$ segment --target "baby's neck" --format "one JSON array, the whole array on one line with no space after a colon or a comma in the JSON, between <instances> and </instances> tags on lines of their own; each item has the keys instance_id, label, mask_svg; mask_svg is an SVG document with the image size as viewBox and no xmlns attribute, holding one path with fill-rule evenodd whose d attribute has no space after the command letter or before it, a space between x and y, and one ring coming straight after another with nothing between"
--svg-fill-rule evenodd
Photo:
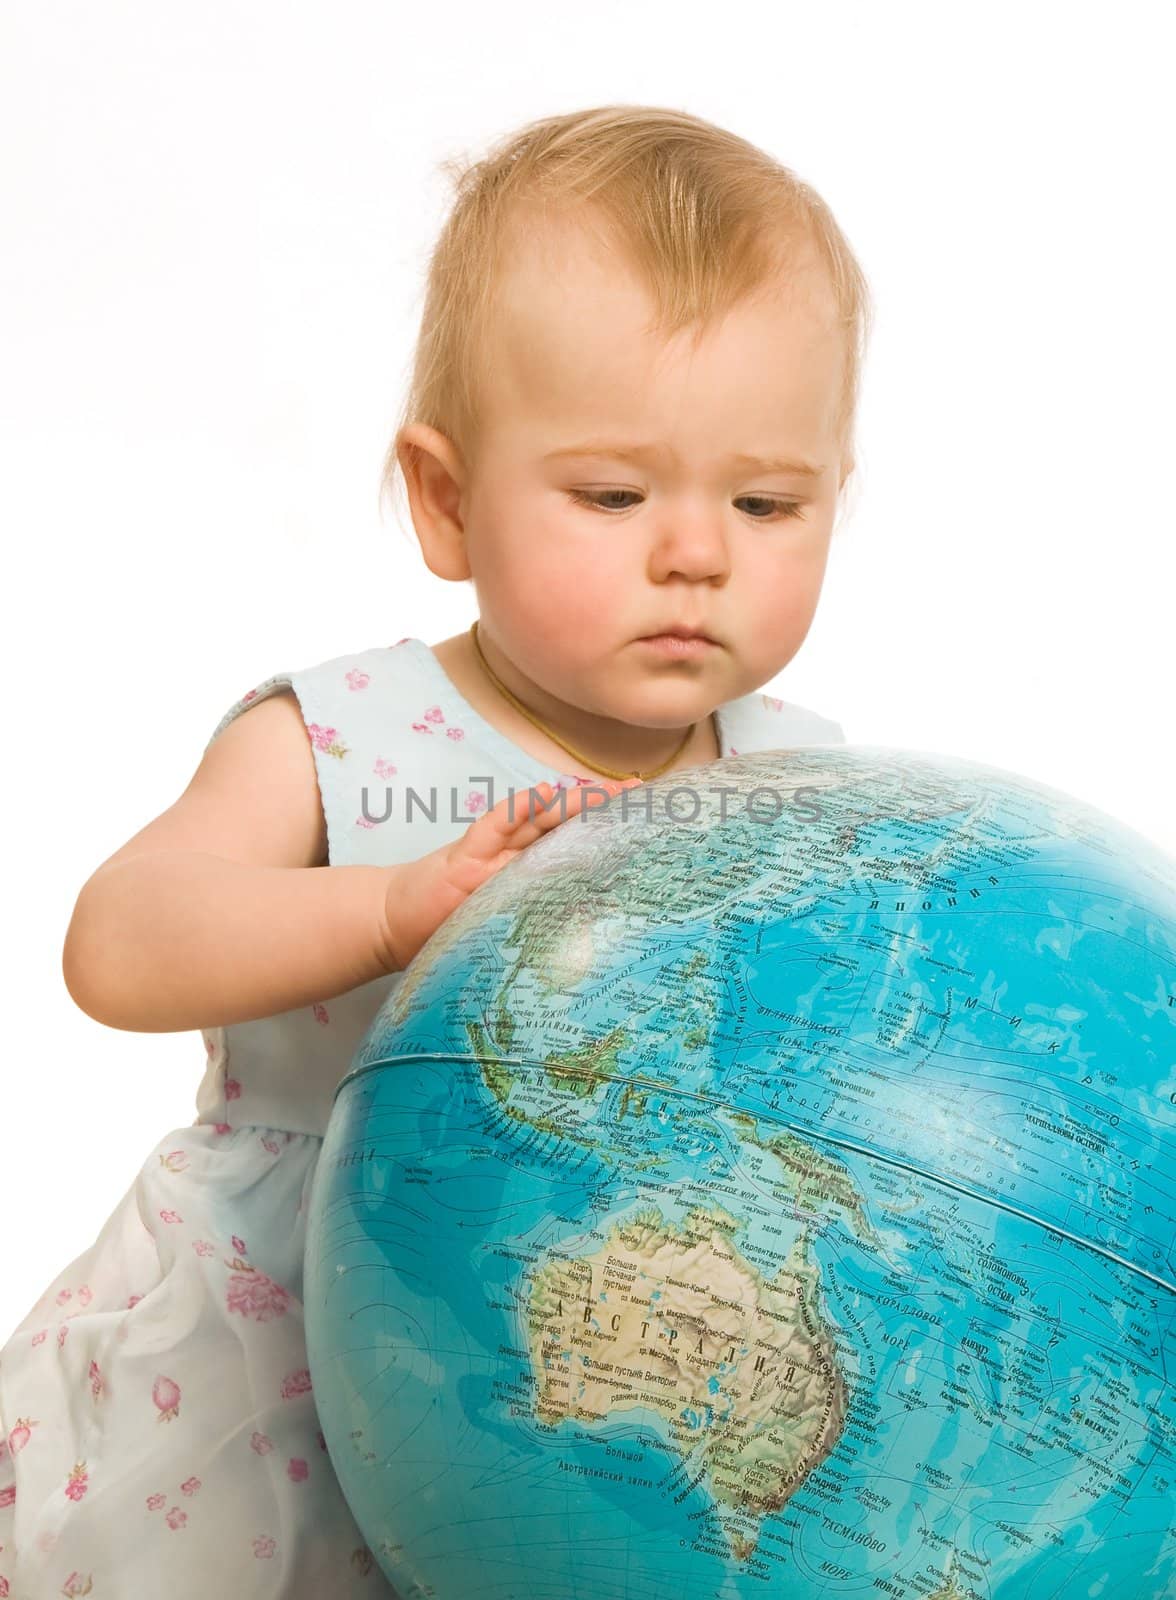
<instances>
[{"instance_id":1,"label":"baby's neck","mask_svg":"<svg viewBox=\"0 0 1176 1600\"><path fill-rule=\"evenodd\" d=\"M517 711L491 683L473 653L468 630L431 646L444 672L461 695L495 729L537 761L555 769L580 776L601 776L600 770L570 754ZM714 714L699 719L689 739L665 771L669 772L718 759L721 753ZM661 763L675 746L667 740L660 756L650 753L645 759L635 758L626 766L622 760L609 761L602 752L592 752L612 770L636 770L643 773ZM573 737L568 742L580 746Z\"/></svg>"}]
</instances>

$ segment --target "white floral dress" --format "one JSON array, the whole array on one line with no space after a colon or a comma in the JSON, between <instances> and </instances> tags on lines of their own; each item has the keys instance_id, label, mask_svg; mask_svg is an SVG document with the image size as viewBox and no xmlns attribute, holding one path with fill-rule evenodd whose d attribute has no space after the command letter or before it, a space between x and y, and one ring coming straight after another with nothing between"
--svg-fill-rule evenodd
<instances>
[{"instance_id":1,"label":"white floral dress","mask_svg":"<svg viewBox=\"0 0 1176 1600\"><path fill-rule=\"evenodd\" d=\"M203 1030L204 1068L193 1123L162 1137L91 1245L53 1280L0 1350L0 1600L89 1595L99 1600L313 1597L392 1595L344 1500L320 1430L307 1363L301 1295L306 1208L334 1091L372 1017L401 976L395 973L325 1001L257 1021ZM577 778L540 765L487 723L457 692L428 644L409 638L265 680L232 705L211 735L272 692L293 688L312 744L332 864L388 865L416 858L458 837L475 817L507 793L542 782L573 785ZM722 755L798 744L843 742L839 725L771 696L754 693L718 710Z\"/></svg>"}]
</instances>

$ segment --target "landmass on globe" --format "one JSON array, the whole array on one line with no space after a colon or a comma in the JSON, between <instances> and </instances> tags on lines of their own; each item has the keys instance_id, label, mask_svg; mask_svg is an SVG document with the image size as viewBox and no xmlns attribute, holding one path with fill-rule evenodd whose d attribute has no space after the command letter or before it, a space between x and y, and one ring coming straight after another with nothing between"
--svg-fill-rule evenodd
<instances>
[{"instance_id":1,"label":"landmass on globe","mask_svg":"<svg viewBox=\"0 0 1176 1600\"><path fill-rule=\"evenodd\" d=\"M539 1420L598 1423L624 1408L647 1407L665 1419L672 1440L694 1470L681 1496L705 1480L735 1556L746 1559L756 1545L760 1518L779 1509L837 1444L846 1410L845 1383L837 1365L835 1341L818 1308L818 1275L801 1233L777 1275L769 1280L740 1255L734 1239L742 1224L719 1208L694 1210L679 1226L665 1220L656 1207L614 1225L599 1250L579 1257L553 1253L532 1276L527 1330Z\"/></svg>"}]
</instances>

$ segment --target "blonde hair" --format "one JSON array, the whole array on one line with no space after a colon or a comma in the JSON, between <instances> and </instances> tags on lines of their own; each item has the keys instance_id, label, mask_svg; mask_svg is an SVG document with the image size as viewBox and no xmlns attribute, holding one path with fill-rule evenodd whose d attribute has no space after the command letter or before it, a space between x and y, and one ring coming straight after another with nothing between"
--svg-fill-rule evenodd
<instances>
[{"instance_id":1,"label":"blonde hair","mask_svg":"<svg viewBox=\"0 0 1176 1600\"><path fill-rule=\"evenodd\" d=\"M828 206L815 190L770 156L733 133L679 110L637 105L607 105L536 120L498 141L480 161L449 159L439 168L454 181L454 202L431 254L422 319L403 408L383 465L381 492L404 483L396 449L402 430L413 422L428 424L453 441L467 462L476 452L490 334L510 231L524 205L590 203L654 302L656 332L666 336L707 322L780 275L802 266L813 247L832 294L832 311L845 339L845 367L835 427L846 459L856 459L853 437L862 364L873 316L867 280Z\"/></svg>"}]
</instances>

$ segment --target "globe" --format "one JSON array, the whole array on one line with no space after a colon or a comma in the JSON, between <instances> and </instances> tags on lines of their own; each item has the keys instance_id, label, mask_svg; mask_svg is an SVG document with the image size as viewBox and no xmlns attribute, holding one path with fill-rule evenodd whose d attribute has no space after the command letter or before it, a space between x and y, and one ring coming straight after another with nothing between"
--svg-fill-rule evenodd
<instances>
[{"instance_id":1,"label":"globe","mask_svg":"<svg viewBox=\"0 0 1176 1600\"><path fill-rule=\"evenodd\" d=\"M1176 1098L1176 864L1147 839L1085 803L1016 774L931 753L853 745L772 751L667 775L562 822L471 896L422 949L375 1018L337 1094L309 1204L304 1305L310 1368L329 1454L360 1529L397 1594L452 1600L709 1600L872 1595L997 1600L1176 1596L1173 1121Z\"/></svg>"}]
</instances>

